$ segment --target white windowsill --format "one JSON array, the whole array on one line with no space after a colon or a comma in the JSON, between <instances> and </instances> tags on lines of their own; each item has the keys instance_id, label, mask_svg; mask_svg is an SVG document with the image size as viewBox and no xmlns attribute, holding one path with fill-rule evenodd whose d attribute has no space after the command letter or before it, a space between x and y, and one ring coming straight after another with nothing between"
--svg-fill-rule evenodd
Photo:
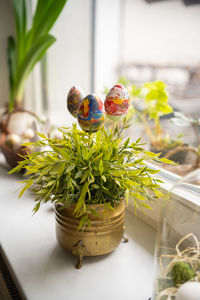
<instances>
[{"instance_id":1,"label":"white windowsill","mask_svg":"<svg viewBox=\"0 0 200 300\"><path fill-rule=\"evenodd\" d=\"M115 299L119 300L124 299L147 300L151 295L153 283L153 259L156 231L150 226L157 227L163 202L155 204L152 211L147 210L145 215L137 214L143 222L134 216L134 210L132 206L127 210L126 223L126 234L129 239L129 243L121 243L117 249L111 254L100 257L90 257L84 258L83 266L81 270L75 270L74 265L77 258L67 253L58 246L55 235L55 226L54 213L51 209L52 205L43 205L39 212L34 216L32 216L32 209L34 205L33 198L30 193L26 193L22 199L18 199L15 191L19 186L18 181L22 179L16 175L7 175L7 169L0 166L1 197L0 204L0 243L10 263L27 298L31 300L49 299L50 300L63 299L73 300L81 298L85 300ZM186 184L185 186L177 187L173 190L174 195L181 197L186 204L192 206L200 205L199 196L199 189ZM175 178L164 171L159 174L164 181L163 188L169 191L174 184Z\"/></svg>"},{"instance_id":2,"label":"white windowsill","mask_svg":"<svg viewBox=\"0 0 200 300\"><path fill-rule=\"evenodd\" d=\"M51 205L43 205L39 212L34 216L32 216L32 209L34 204L32 195L28 192L20 199L17 198L16 190L19 186L18 180L21 178L16 175L8 175L6 170L0 166L1 197L0 204L0 242L10 264L13 269L26 297L30 300L41 300L45 299L52 300L74 300L78 299L89 300L108 300L112 299L119 300L123 299L126 300L146 300L151 296L153 283L153 259L155 243L155 231L150 227L137 218L131 213L127 211L126 222L126 235L129 239L128 243L121 243L115 251L108 255L97 257L90 257L84 258L82 270L75 269L76 258L63 250L58 246L55 235L55 226L54 213L51 209Z\"/></svg>"}]
</instances>

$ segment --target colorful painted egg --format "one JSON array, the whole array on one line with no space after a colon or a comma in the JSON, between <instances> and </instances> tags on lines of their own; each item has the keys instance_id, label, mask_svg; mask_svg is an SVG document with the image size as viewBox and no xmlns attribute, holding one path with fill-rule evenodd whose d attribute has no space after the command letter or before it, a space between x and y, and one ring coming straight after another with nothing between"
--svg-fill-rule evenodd
<instances>
[{"instance_id":1,"label":"colorful painted egg","mask_svg":"<svg viewBox=\"0 0 200 300\"><path fill-rule=\"evenodd\" d=\"M70 113L76 118L77 118L78 110L80 105L82 101L85 96L85 94L81 89L74 86L70 89L70 90L67 97L67 107Z\"/></svg>"},{"instance_id":2,"label":"colorful painted egg","mask_svg":"<svg viewBox=\"0 0 200 300\"><path fill-rule=\"evenodd\" d=\"M130 103L130 97L126 88L121 84L116 84L111 88L106 97L104 105L107 116L113 119L117 119L123 117L128 111Z\"/></svg>"},{"instance_id":3,"label":"colorful painted egg","mask_svg":"<svg viewBox=\"0 0 200 300\"><path fill-rule=\"evenodd\" d=\"M99 97L93 94L90 94L83 99L79 108L78 117L78 121L80 126L84 131L91 132L95 132L99 130L102 126L104 122L105 117L104 112L103 104Z\"/></svg>"}]
</instances>

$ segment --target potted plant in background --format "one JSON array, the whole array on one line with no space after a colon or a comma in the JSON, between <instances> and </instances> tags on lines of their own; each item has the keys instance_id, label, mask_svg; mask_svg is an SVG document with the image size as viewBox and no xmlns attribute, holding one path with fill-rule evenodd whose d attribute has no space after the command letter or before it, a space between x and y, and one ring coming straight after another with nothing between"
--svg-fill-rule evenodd
<instances>
[{"instance_id":1,"label":"potted plant in background","mask_svg":"<svg viewBox=\"0 0 200 300\"><path fill-rule=\"evenodd\" d=\"M193 165L198 165L198 153L197 148L191 147L190 145L184 144L182 140L183 134L178 135L177 138L172 138L170 134L163 129L163 125L161 123L161 117L167 115L170 121L174 119L174 122L177 126L178 120L173 118L180 113L178 113L173 111L173 108L169 105L168 100L168 95L166 89L166 85L161 81L149 82L144 84L140 87L135 86L137 85L132 84L123 77L120 78L120 82L124 83L128 88L130 94L134 100L133 105L134 109L132 113L137 120L143 124L144 130L148 137L151 151L157 153L164 157L169 158L179 164L184 165L185 171L183 171L183 168L178 166L171 166L165 165L165 167L177 173L181 173L183 175L188 172L187 169L189 170L186 161L188 151L189 152L194 152L196 155L196 160Z\"/></svg>"},{"instance_id":2,"label":"potted plant in background","mask_svg":"<svg viewBox=\"0 0 200 300\"><path fill-rule=\"evenodd\" d=\"M160 180L156 179L153 174L157 172L146 165L145 160L152 160L170 162L164 159L159 159L157 154L152 153L143 149L139 139L132 144L129 138L124 136L124 130L130 126L129 121L126 115L129 105L129 97L127 91L123 86L118 84L111 89L106 97L105 108L107 116L115 120L123 119L121 128L114 122L113 130L104 128L104 122L105 118L103 104L99 98L93 94L89 95L82 99L81 93L74 87L70 90L68 98L68 105L72 114L78 118L78 122L82 130L78 129L76 123L70 128L60 128L63 139L52 139L40 133L41 140L34 143L29 143L25 146L33 148L44 147L44 152L28 153L24 158L10 173L17 172L24 168L29 177L23 181L23 185L19 197L30 187L35 196L35 202L34 213L38 210L42 202L51 202L55 204L56 224L56 231L59 244L65 249L78 256L77 268L81 267L83 256L91 256L104 254L113 251L122 240L124 229L124 220L125 202L128 203L129 197L133 200L136 209L142 209L151 208L149 203L159 198L166 198L159 189Z\"/></svg>"},{"instance_id":3,"label":"potted plant in background","mask_svg":"<svg viewBox=\"0 0 200 300\"><path fill-rule=\"evenodd\" d=\"M23 159L17 154L24 154L24 148L22 143L35 137L34 130L38 128L39 119L34 113L28 111L23 108L23 100L25 84L28 77L37 63L44 55L49 47L56 41L55 37L49 34L49 32L62 10L67 0L61 0L57 1L51 0L44 1L38 0L35 12L31 22L30 29L28 26L28 14L25 0L12 0L16 30L16 38L12 36L8 37L7 55L9 76L10 95L7 107L1 119L1 139L0 146L8 162L11 166L15 166L18 160Z\"/></svg>"}]
</instances>

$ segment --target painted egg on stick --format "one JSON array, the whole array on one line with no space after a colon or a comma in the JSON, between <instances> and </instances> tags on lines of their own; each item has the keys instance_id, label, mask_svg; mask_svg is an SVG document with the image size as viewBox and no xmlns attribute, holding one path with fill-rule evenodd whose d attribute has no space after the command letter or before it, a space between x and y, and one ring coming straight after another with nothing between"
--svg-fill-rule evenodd
<instances>
[{"instance_id":1,"label":"painted egg on stick","mask_svg":"<svg viewBox=\"0 0 200 300\"><path fill-rule=\"evenodd\" d=\"M77 118L78 110L80 105L82 101L85 96L85 94L80 88L73 86L69 91L67 98L67 107L69 111L72 115L73 117Z\"/></svg>"},{"instance_id":2,"label":"painted egg on stick","mask_svg":"<svg viewBox=\"0 0 200 300\"><path fill-rule=\"evenodd\" d=\"M95 132L99 130L102 126L104 122L105 117L104 112L103 104L100 98L98 97L94 94L89 94L91 95L86 96L81 103L78 114L78 122L83 131L90 132Z\"/></svg>"},{"instance_id":3,"label":"painted egg on stick","mask_svg":"<svg viewBox=\"0 0 200 300\"><path fill-rule=\"evenodd\" d=\"M130 102L130 97L128 92L126 88L121 84L116 84L110 89L106 97L104 105L107 116L113 120L115 120L122 119L127 113L129 108Z\"/></svg>"}]
</instances>

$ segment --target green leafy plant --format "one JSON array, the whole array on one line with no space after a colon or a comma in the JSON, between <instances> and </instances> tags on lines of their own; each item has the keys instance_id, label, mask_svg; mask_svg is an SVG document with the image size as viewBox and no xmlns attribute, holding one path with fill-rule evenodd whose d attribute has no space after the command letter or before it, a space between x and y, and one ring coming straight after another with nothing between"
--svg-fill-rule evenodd
<instances>
[{"instance_id":1,"label":"green leafy plant","mask_svg":"<svg viewBox=\"0 0 200 300\"><path fill-rule=\"evenodd\" d=\"M124 118L123 125L120 129L116 124L114 130L107 130L103 127L96 133L88 133L78 130L74 123L72 128L64 128L60 129L63 139L51 139L42 134L38 133L42 140L32 143L28 143L26 147L37 148L45 147L43 152L34 152L25 156L23 160L9 173L18 172L24 168L29 178L22 181L23 185L19 197L30 187L35 196L36 204L34 208L34 213L39 209L41 202L46 202L61 203L63 208L75 203L74 216L81 219L79 229L86 225L90 225L89 213L97 214L91 207L91 204L105 204L105 210L114 209L115 205L124 197L128 203L129 197L133 200L136 208L151 208L149 202L164 196L159 189L160 180L155 178L153 174L159 172L150 168L145 164L145 160L159 160L158 155L144 150L139 138L136 142L131 143L129 138L124 139L124 129L130 125L128 118ZM169 163L171 161L164 159L160 159L160 161Z\"/></svg>"},{"instance_id":2,"label":"green leafy plant","mask_svg":"<svg viewBox=\"0 0 200 300\"><path fill-rule=\"evenodd\" d=\"M170 149L181 144L182 144L181 137L183 136L178 136L176 140L172 140L169 134L165 133L161 125L160 118L163 116L173 112L172 108L168 102L168 94L166 90L166 85L161 81L157 81L145 83L140 87L135 86L137 85L132 84L123 77L119 78L119 82L123 84L127 87L132 98L133 99L134 113L137 117L143 124L152 146L154 148L160 151L167 149ZM134 106L134 100L136 97L142 100L142 108L138 109ZM154 126L151 126L151 120L153 120Z\"/></svg>"},{"instance_id":3,"label":"green leafy plant","mask_svg":"<svg viewBox=\"0 0 200 300\"><path fill-rule=\"evenodd\" d=\"M13 110L15 106L20 106L23 98L25 82L36 64L44 55L49 47L56 41L55 37L49 34L49 32L62 10L67 0L61 0L57 1L53 0L38 0L36 9L31 23L30 29L28 29L27 22L27 15L26 0L12 0L14 11L16 30L16 39L12 35L8 39L7 55L8 57L9 81L10 85L9 112Z\"/></svg>"}]
</instances>

